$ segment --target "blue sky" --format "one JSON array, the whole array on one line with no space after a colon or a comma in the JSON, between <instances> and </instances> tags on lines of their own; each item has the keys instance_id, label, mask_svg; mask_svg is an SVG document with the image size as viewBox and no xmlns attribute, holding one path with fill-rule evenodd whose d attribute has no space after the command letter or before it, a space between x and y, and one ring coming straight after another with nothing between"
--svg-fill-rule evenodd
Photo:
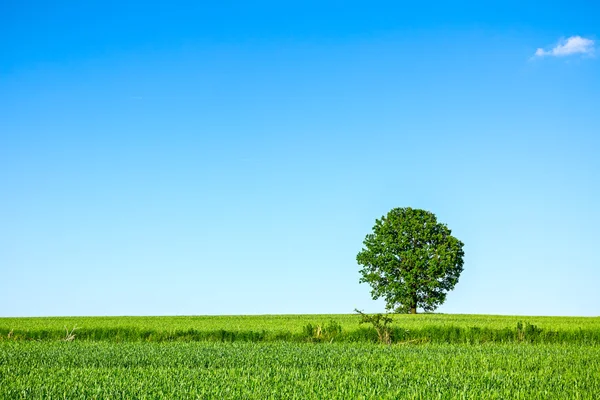
<instances>
[{"instance_id":1,"label":"blue sky","mask_svg":"<svg viewBox=\"0 0 600 400\"><path fill-rule=\"evenodd\" d=\"M355 308L382 312L384 303L371 300L367 284L360 284L356 255L376 219L394 207L424 208L435 213L465 244L465 268L458 285L438 312L546 315L600 315L600 262L596 254L600 237L600 68L597 19L600 9L593 1L468 3L330 2L170 2L159 5L130 2L53 2L23 1L0 4L0 293L0 316L75 315L147 315L349 313Z\"/></svg>"}]
</instances>

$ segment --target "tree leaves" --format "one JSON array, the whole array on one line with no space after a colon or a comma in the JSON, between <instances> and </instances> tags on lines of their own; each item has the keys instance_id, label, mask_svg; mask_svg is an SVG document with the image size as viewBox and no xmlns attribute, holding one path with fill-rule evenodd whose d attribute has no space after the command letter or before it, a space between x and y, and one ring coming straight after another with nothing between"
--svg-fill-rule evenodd
<instances>
[{"instance_id":1,"label":"tree leaves","mask_svg":"<svg viewBox=\"0 0 600 400\"><path fill-rule=\"evenodd\" d=\"M384 298L387 309L399 312L416 312L417 307L432 312L445 301L447 292L454 288L463 269L463 243L451 235L451 230L444 224L438 223L435 214L425 210L408 208L394 208L386 215L375 221L372 233L366 235L363 249L357 254L357 263L362 266L360 282L369 283L372 288L371 292L373 299Z\"/></svg>"}]
</instances>

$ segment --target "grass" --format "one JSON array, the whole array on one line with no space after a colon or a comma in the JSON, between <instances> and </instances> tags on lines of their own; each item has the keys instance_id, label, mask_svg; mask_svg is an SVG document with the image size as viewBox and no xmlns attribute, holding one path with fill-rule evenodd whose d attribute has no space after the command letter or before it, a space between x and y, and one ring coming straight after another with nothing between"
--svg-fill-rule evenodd
<instances>
[{"instance_id":1,"label":"grass","mask_svg":"<svg viewBox=\"0 0 600 400\"><path fill-rule=\"evenodd\" d=\"M346 399L351 398L408 399L595 399L600 391L600 318L546 317L423 314L394 316L391 345L379 345L376 329L360 324L359 315L282 315L246 316L0 318L0 399L160 399L164 398L275 399Z\"/></svg>"},{"instance_id":2,"label":"grass","mask_svg":"<svg viewBox=\"0 0 600 400\"><path fill-rule=\"evenodd\" d=\"M330 340L341 342L377 342L377 334L373 328L359 325L359 316L351 314L337 315L272 315L250 316L191 316L169 317L54 317L32 318L0 318L0 341L13 340L58 340L72 337L69 340L123 342L139 341L150 342L181 341L256 342L272 342L276 341L295 342ZM528 342L533 343L561 343L600 344L600 317L538 317L470 315L422 314L418 315L395 315L392 330L393 342L414 341L451 344ZM333 322L335 335L318 336L315 332L325 331Z\"/></svg>"},{"instance_id":3,"label":"grass","mask_svg":"<svg viewBox=\"0 0 600 400\"><path fill-rule=\"evenodd\" d=\"M388 399L404 398L419 399L595 399L600 390L600 347L573 345L527 345L515 344L457 345L453 344L393 345L329 343L325 344L295 343L143 343L75 342L24 342L6 341L0 344L0 398L23 399L52 398L85 399L158 399L162 398L333 399L367 398Z\"/></svg>"}]
</instances>

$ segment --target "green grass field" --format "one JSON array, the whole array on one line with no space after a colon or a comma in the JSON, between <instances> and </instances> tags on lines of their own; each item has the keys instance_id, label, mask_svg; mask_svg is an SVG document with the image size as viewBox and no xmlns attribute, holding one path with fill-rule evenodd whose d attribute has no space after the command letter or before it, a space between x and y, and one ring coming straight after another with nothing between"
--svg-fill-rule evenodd
<instances>
[{"instance_id":1,"label":"green grass field","mask_svg":"<svg viewBox=\"0 0 600 400\"><path fill-rule=\"evenodd\" d=\"M377 344L375 331L365 325L359 326L357 315L307 315L188 317L134 317L0 318L0 399L66 399L255 398L308 399L401 398L437 399L456 398L483 399L597 399L600 391L600 318L542 317L519 317L427 314L395 316L393 344ZM308 324L327 326L333 320L340 330L325 340L316 340L305 331ZM519 322L536 327L531 336L518 335L516 327ZM65 328L80 327L71 341L65 341Z\"/></svg>"},{"instance_id":2,"label":"green grass field","mask_svg":"<svg viewBox=\"0 0 600 400\"><path fill-rule=\"evenodd\" d=\"M304 330L308 324L325 326L333 322L341 327L341 333L335 337L335 341L359 342L376 340L376 333L366 325L359 326L359 316L351 314L336 315L288 315L145 317L53 317L31 318L0 318L0 341L9 336L18 340L58 340L65 337L65 328L71 329L77 327L75 333L78 340L131 341L289 341L304 342L307 338ZM520 339L516 328L519 322L535 326L537 330L534 335L529 335L528 341L547 343L575 343L600 344L600 317L548 317L469 315L421 314L417 315L395 315L393 326L396 342L419 339L433 343L510 342Z\"/></svg>"}]
</instances>

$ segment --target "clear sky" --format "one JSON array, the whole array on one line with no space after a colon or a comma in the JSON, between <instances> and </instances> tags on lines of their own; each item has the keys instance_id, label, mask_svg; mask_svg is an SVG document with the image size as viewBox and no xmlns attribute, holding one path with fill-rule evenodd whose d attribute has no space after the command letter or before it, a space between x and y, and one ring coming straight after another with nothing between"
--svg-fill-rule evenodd
<instances>
[{"instance_id":1,"label":"clear sky","mask_svg":"<svg viewBox=\"0 0 600 400\"><path fill-rule=\"evenodd\" d=\"M0 316L77 315L148 315L350 313L354 308L383 312L383 302L370 300L370 287L361 283L355 258L376 219L394 207L424 208L433 212L465 243L465 271L439 312L547 315L600 315L600 45L597 1L528 2L451 2L249 1L130 2L114 1L0 1L0 294Z\"/></svg>"}]
</instances>

